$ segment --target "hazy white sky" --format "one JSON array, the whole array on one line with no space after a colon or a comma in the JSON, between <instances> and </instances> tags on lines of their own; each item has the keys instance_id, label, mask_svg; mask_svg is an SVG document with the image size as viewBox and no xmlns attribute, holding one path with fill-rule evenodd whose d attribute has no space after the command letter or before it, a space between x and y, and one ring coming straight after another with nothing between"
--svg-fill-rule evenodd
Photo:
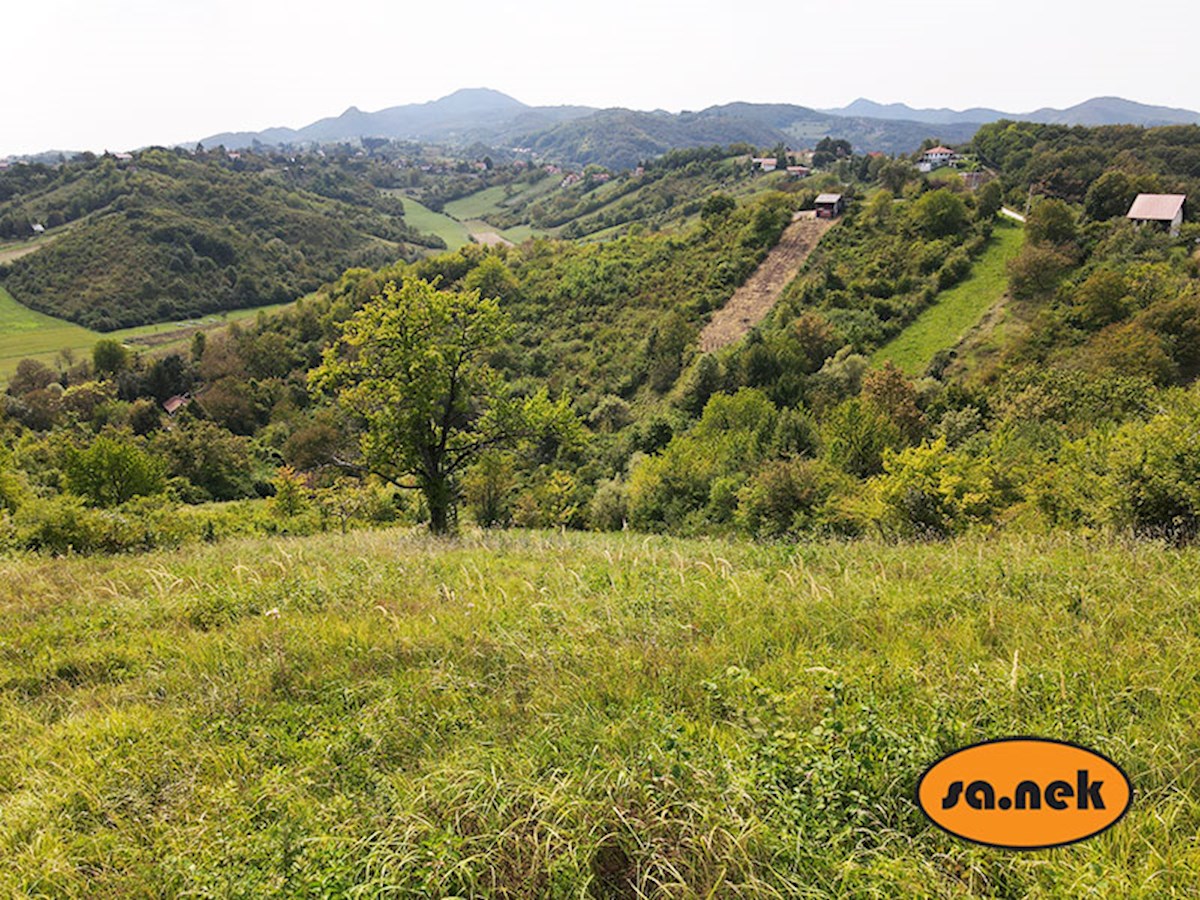
<instances>
[{"instance_id":1,"label":"hazy white sky","mask_svg":"<svg viewBox=\"0 0 1200 900\"><path fill-rule=\"evenodd\" d=\"M841 106L859 96L920 106L989 106L1012 111L1073 104L1093 96L1116 95L1147 103L1200 109L1200 0L1143 0L1135 4L1105 0L963 0L942 4L881 0L769 3L646 0L479 2L350 0L0 0L0 37L5 66L0 81L0 155L51 149L119 150L188 141L225 130L257 130L276 125L299 127L354 105L366 110L434 99L461 87L495 87L527 103L691 109L734 100L786 102L819 107Z\"/></svg>"}]
</instances>

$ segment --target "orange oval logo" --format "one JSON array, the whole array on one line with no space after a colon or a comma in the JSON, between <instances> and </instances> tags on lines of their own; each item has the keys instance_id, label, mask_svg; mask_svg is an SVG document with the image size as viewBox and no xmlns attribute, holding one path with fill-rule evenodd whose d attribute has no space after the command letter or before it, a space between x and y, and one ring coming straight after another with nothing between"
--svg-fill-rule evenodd
<instances>
[{"instance_id":1,"label":"orange oval logo","mask_svg":"<svg viewBox=\"0 0 1200 900\"><path fill-rule=\"evenodd\" d=\"M1072 843L1094 836L1116 823L1126 813L1132 801L1132 784L1119 766L1107 757L1076 744L1039 738L1019 737L982 742L956 751L934 763L921 777L917 786L917 803L933 824L955 836L987 846L1024 850L1043 849Z\"/></svg>"}]
</instances>

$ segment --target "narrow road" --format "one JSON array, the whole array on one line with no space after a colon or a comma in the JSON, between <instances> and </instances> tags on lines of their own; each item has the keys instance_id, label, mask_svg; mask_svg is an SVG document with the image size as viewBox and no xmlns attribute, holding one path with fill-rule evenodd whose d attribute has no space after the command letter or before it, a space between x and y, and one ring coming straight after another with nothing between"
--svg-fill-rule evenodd
<instances>
[{"instance_id":1,"label":"narrow road","mask_svg":"<svg viewBox=\"0 0 1200 900\"><path fill-rule=\"evenodd\" d=\"M824 234L837 220L817 219L811 213L807 215L799 214L784 232L780 240L764 260L722 308L716 311L708 324L701 333L699 343L702 352L711 352L740 340L756 325L763 320L778 299L782 291L795 277Z\"/></svg>"}]
</instances>

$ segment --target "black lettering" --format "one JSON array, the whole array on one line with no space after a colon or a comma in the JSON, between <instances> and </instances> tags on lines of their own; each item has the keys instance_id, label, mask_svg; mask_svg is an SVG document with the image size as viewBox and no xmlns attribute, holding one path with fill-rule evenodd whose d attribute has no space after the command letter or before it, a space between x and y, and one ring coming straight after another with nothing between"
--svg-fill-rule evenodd
<instances>
[{"instance_id":1,"label":"black lettering","mask_svg":"<svg viewBox=\"0 0 1200 900\"><path fill-rule=\"evenodd\" d=\"M963 788L963 781L954 781L949 786L947 795L942 801L942 809L949 809L954 807L957 803Z\"/></svg>"},{"instance_id":2,"label":"black lettering","mask_svg":"<svg viewBox=\"0 0 1200 900\"><path fill-rule=\"evenodd\" d=\"M1018 784L1015 791L1015 809L1031 809L1036 810L1041 808L1041 791L1039 785L1034 782L1026 780Z\"/></svg>"},{"instance_id":3,"label":"black lettering","mask_svg":"<svg viewBox=\"0 0 1200 900\"><path fill-rule=\"evenodd\" d=\"M1087 770L1077 770L1077 807L1082 810L1089 809L1089 800L1094 809L1105 809L1105 805L1100 795L1100 790L1104 781L1095 781L1089 783Z\"/></svg>"},{"instance_id":4,"label":"black lettering","mask_svg":"<svg viewBox=\"0 0 1200 900\"><path fill-rule=\"evenodd\" d=\"M1054 809L1059 810L1067 809L1068 803L1059 797L1069 798L1074 796L1074 791L1071 785L1063 781L1059 780L1050 783L1046 788L1045 793L1045 798L1047 805Z\"/></svg>"},{"instance_id":5,"label":"black lettering","mask_svg":"<svg viewBox=\"0 0 1200 900\"><path fill-rule=\"evenodd\" d=\"M966 788L966 798L968 805L975 809L985 809L990 810L995 808L995 801L994 790L990 783L983 781L974 781Z\"/></svg>"}]
</instances>

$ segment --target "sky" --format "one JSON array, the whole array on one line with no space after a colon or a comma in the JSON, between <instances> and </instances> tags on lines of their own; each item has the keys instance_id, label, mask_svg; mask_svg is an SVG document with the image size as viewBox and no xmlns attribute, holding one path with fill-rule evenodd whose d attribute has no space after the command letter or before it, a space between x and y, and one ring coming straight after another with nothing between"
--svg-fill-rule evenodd
<instances>
[{"instance_id":1,"label":"sky","mask_svg":"<svg viewBox=\"0 0 1200 900\"><path fill-rule=\"evenodd\" d=\"M217 132L304 125L354 106L367 111L433 99L464 87L491 87L534 105L575 104L678 111L734 101L784 102L819 108L843 106L858 97L922 107L987 106L1013 112L1072 105L1090 97L1114 95L1158 105L1200 109L1199 3L1194 0L1143 0L1133 6L1108 0L965 0L939 5L883 0L771 3L641 0L606 0L602 3L374 0L3 0L0 19L5 74L0 79L0 156L54 149L120 151L153 144L188 143Z\"/></svg>"}]
</instances>

